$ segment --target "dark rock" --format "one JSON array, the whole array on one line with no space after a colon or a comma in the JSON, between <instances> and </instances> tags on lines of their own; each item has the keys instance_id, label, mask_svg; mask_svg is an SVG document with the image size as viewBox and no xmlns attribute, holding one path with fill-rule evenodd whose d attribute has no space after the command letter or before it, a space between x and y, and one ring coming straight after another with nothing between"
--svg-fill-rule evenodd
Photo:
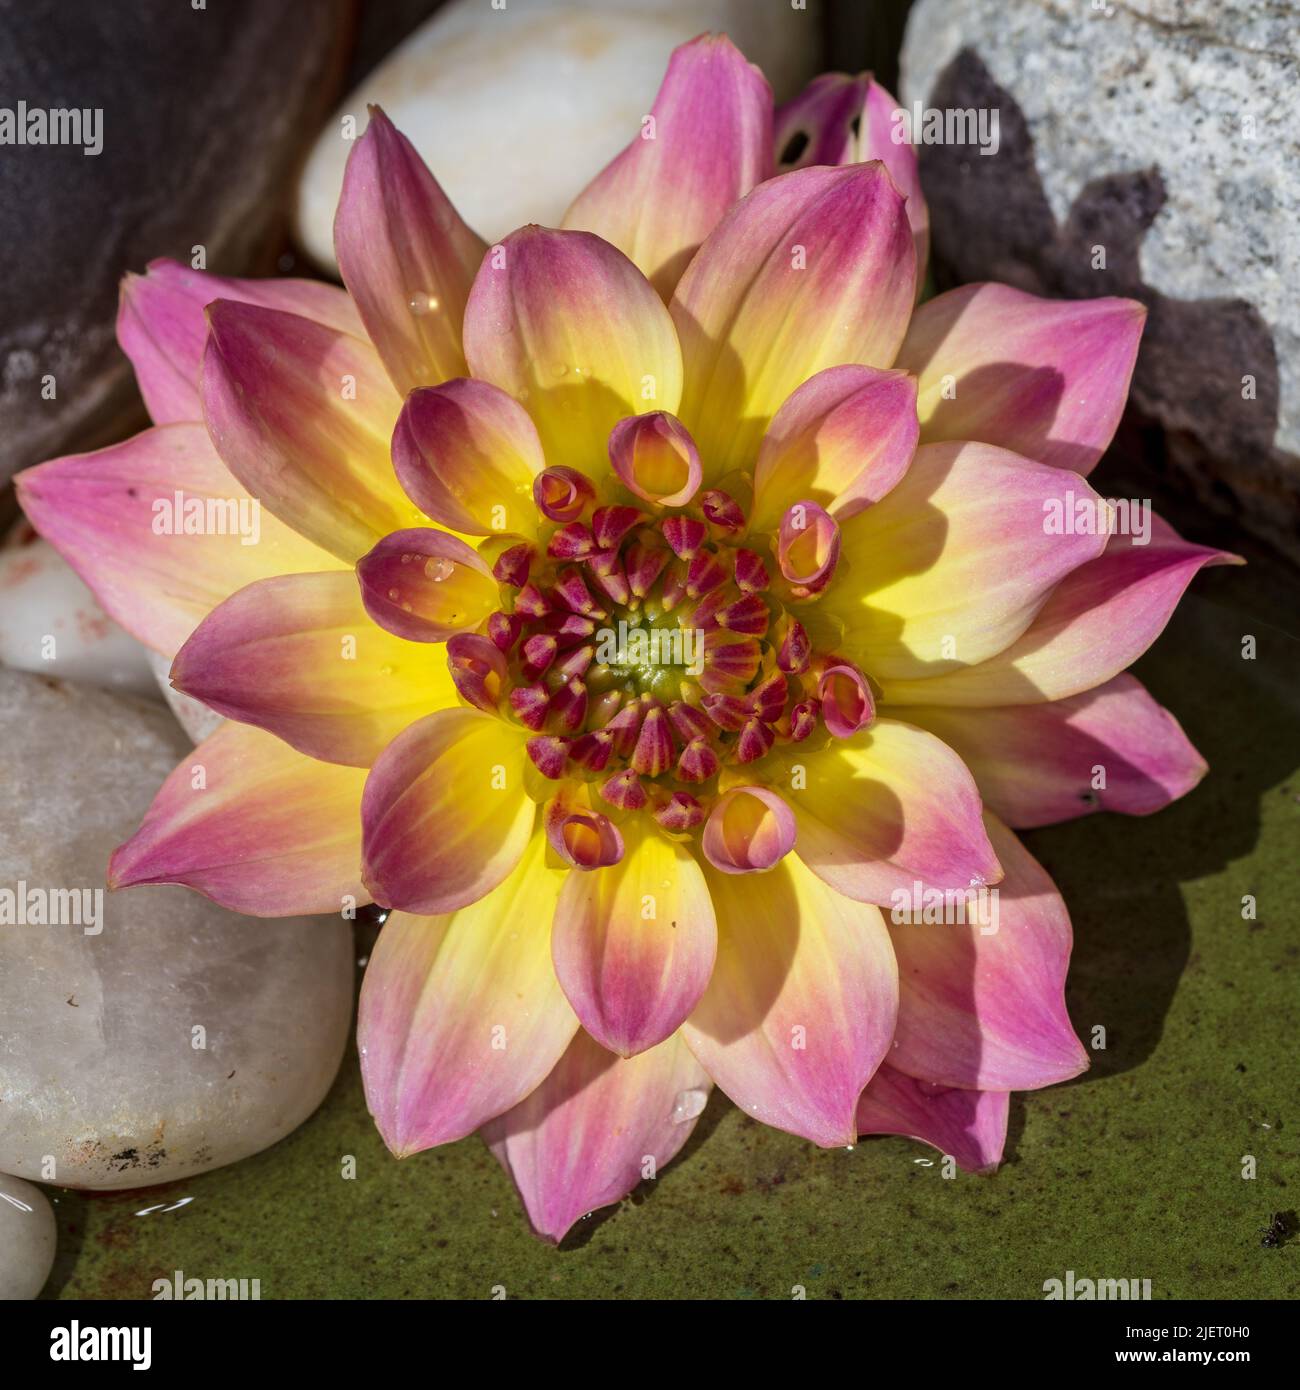
<instances>
[{"instance_id":1,"label":"dark rock","mask_svg":"<svg viewBox=\"0 0 1300 1390\"><path fill-rule=\"evenodd\" d=\"M283 230L285 196L303 151L336 95L351 34L350 0L318 0L310 8L231 0L198 8L184 0L140 0L132 6L28 0L0 10L0 111L69 109L102 111L98 155L72 144L0 144L0 240L7 270L0 284L0 480L19 468L65 451L92 447L126 431L140 410L127 363L113 341L118 280L158 255L191 260L193 246L206 247L206 268L226 273L266 272ZM55 399L42 399L43 379L53 376Z\"/></svg>"}]
</instances>

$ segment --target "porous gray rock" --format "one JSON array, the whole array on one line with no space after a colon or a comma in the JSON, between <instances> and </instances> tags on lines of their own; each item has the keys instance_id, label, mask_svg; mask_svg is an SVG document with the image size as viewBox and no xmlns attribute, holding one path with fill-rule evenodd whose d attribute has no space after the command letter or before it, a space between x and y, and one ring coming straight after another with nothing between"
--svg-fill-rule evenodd
<instances>
[{"instance_id":1,"label":"porous gray rock","mask_svg":"<svg viewBox=\"0 0 1300 1390\"><path fill-rule=\"evenodd\" d=\"M102 894L110 850L133 831L167 772L192 749L164 707L48 678L0 669L0 1008L0 1171L79 1188L130 1188L178 1179L238 1160L267 1147L299 1125L321 1102L339 1067L351 1021L353 966L350 924L334 918L258 919L239 916L182 887L145 887ZM14 908L20 888L45 895L46 917L60 917L64 925L18 924ZM53 899L53 890L74 890L80 923L71 898Z\"/></svg>"},{"instance_id":2,"label":"porous gray rock","mask_svg":"<svg viewBox=\"0 0 1300 1390\"><path fill-rule=\"evenodd\" d=\"M919 153L937 255L960 280L1001 279L1038 293L1061 296L1131 295L1151 310L1133 386L1133 401L1168 431L1169 453L1206 503L1231 512L1294 555L1300 555L1300 156L1300 5L1286 0L972 0L919 0L911 12L902 61L902 99L936 108L997 108L1000 149L990 156L968 146L925 145Z\"/></svg>"}]
</instances>

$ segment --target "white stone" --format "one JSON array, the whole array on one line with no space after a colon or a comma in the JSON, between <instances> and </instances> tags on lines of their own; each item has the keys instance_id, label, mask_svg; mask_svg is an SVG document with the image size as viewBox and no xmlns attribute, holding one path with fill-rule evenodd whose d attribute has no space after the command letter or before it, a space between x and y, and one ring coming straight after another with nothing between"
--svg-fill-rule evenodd
<instances>
[{"instance_id":1,"label":"white stone","mask_svg":"<svg viewBox=\"0 0 1300 1390\"><path fill-rule=\"evenodd\" d=\"M157 699L156 687L146 656L146 649L104 613L87 587L50 544L37 536L25 519L15 526L0 548L0 666L59 677Z\"/></svg>"},{"instance_id":2,"label":"white stone","mask_svg":"<svg viewBox=\"0 0 1300 1390\"><path fill-rule=\"evenodd\" d=\"M332 225L350 142L343 136L344 119L351 116L357 136L365 129L367 103L377 103L414 144L467 222L491 243L527 222L557 226L571 200L637 132L653 101L673 47L707 30L724 32L767 74L779 101L795 93L815 72L820 48L821 0L799 10L785 0L621 0L514 0L496 10L484 0L452 0L361 82L328 123L309 158L298 193L297 232L303 247L323 267L334 267Z\"/></svg>"},{"instance_id":3,"label":"white stone","mask_svg":"<svg viewBox=\"0 0 1300 1390\"><path fill-rule=\"evenodd\" d=\"M88 898L83 920L102 927L96 935L77 925L0 925L0 1171L77 1188L128 1188L175 1180L232 1162L265 1148L298 1126L319 1105L337 1071L350 1028L353 972L351 927L331 917L261 920L239 916L182 887L143 887L103 895L101 915ZM136 826L167 771L191 749L166 709L91 688L0 670L0 889L102 889L108 855Z\"/></svg>"},{"instance_id":4,"label":"white stone","mask_svg":"<svg viewBox=\"0 0 1300 1390\"><path fill-rule=\"evenodd\" d=\"M51 1271L56 1253L56 1220L50 1203L38 1188L16 1177L0 1174L0 1301L33 1300L41 1291Z\"/></svg>"},{"instance_id":5,"label":"white stone","mask_svg":"<svg viewBox=\"0 0 1300 1390\"><path fill-rule=\"evenodd\" d=\"M223 721L221 716L199 701L171 686L169 674L172 663L170 659L156 652L149 650L146 655L158 687L171 710L194 744L200 743L218 728Z\"/></svg>"}]
</instances>

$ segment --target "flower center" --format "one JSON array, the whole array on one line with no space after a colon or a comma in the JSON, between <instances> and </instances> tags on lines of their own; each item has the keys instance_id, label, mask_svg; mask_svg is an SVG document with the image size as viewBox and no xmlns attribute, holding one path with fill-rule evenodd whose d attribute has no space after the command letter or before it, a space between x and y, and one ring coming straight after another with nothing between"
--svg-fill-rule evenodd
<instances>
[{"instance_id":1,"label":"flower center","mask_svg":"<svg viewBox=\"0 0 1300 1390\"><path fill-rule=\"evenodd\" d=\"M822 592L838 560L838 528L822 509L809 501L789 508L778 536L748 536L745 510L735 496L717 488L698 493L698 461L674 465L672 436L659 426L617 460L609 498L599 498L590 480L570 468L549 468L537 478L533 493L543 520L538 545L509 538L487 542L482 549L501 588L501 607L488 621L486 636L456 637L447 645L452 673L462 694L480 707L499 709L529 730L528 754L543 778L585 781L596 798L619 811L648 810L668 830L686 832L700 825L728 784L728 769L744 769L780 744L799 743L815 733L843 737L869 724L875 710L866 678L842 657L816 652L795 610Z\"/></svg>"},{"instance_id":2,"label":"flower center","mask_svg":"<svg viewBox=\"0 0 1300 1390\"><path fill-rule=\"evenodd\" d=\"M652 599L643 610L615 605L606 624L596 630L594 660L586 679L589 693L597 695L619 689L655 697L666 705L681 698L683 678L701 676L703 668L704 634L700 630L684 625L678 617L656 611L657 605Z\"/></svg>"}]
</instances>

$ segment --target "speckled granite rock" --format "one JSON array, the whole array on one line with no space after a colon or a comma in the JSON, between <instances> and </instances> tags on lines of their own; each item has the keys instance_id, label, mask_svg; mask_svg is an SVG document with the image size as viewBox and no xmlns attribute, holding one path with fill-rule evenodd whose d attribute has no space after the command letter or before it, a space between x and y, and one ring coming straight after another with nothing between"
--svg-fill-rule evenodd
<instances>
[{"instance_id":1,"label":"speckled granite rock","mask_svg":"<svg viewBox=\"0 0 1300 1390\"><path fill-rule=\"evenodd\" d=\"M821 35L821 0L807 0L806 7L739 0L522 0L494 9L484 0L451 0L354 88L324 128L307 164L298 194L297 231L303 246L321 266L334 266L332 225L351 139L343 138L343 118L351 115L357 136L366 127L366 103L377 103L416 146L468 223L492 242L530 220L556 226L576 193L632 138L653 101L672 48L706 30L724 31L767 75L779 98L792 95L816 71Z\"/></svg>"},{"instance_id":2,"label":"speckled granite rock","mask_svg":"<svg viewBox=\"0 0 1300 1390\"><path fill-rule=\"evenodd\" d=\"M0 925L0 1170L76 1188L124 1188L159 1183L227 1164L267 1147L300 1124L319 1105L337 1070L351 1025L352 969L351 927L338 918L256 920L238 916L185 889L146 887L81 899L82 925ZM164 776L190 747L168 710L85 687L0 670L0 890L102 889L110 849L132 831Z\"/></svg>"},{"instance_id":3,"label":"speckled granite rock","mask_svg":"<svg viewBox=\"0 0 1300 1390\"><path fill-rule=\"evenodd\" d=\"M1000 112L1000 150L991 157L965 146L924 146L920 160L938 255L964 280L995 278L1055 296L1134 295L1149 304L1150 316L1133 388L1133 401L1168 430L1170 450L1205 502L1239 512L1255 529L1300 557L1300 178L1299 6L1292 0L1110 0L1101 8L1073 0L921 0L912 10L903 57L902 100L941 108L994 107ZM1097 266L1096 247L1105 247L1105 268Z\"/></svg>"},{"instance_id":4,"label":"speckled granite rock","mask_svg":"<svg viewBox=\"0 0 1300 1390\"><path fill-rule=\"evenodd\" d=\"M82 144L6 144L0 162L0 243L8 250L9 270L0 281L0 477L72 447L85 448L121 425L134 400L127 363L113 342L119 276L157 256L191 257L193 246L206 247L208 269L239 274L271 249L284 215L284 195L300 153L336 94L347 40L348 0L320 0L309 9L237 0L206 4L68 5L47 0L0 7L0 105L13 110L22 98L28 112L63 108L102 113L85 121Z\"/></svg>"},{"instance_id":5,"label":"speckled granite rock","mask_svg":"<svg viewBox=\"0 0 1300 1390\"><path fill-rule=\"evenodd\" d=\"M0 1174L0 1301L33 1299L40 1293L52 1269L57 1247L55 1216L49 1202L38 1188L18 1178Z\"/></svg>"}]
</instances>

